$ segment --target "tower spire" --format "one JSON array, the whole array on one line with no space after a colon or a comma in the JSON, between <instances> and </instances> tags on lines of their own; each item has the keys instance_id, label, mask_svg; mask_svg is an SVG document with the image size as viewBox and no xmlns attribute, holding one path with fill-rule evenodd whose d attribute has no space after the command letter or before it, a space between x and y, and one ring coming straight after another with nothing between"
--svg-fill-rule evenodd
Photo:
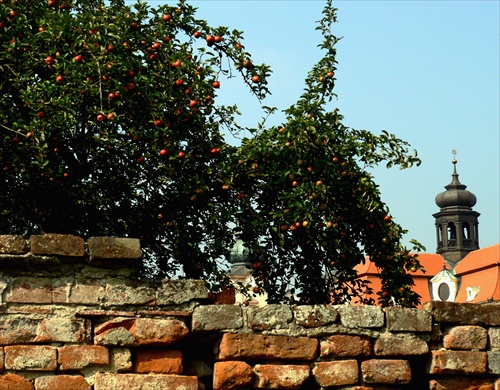
<instances>
[{"instance_id":1,"label":"tower spire","mask_svg":"<svg viewBox=\"0 0 500 390\"><path fill-rule=\"evenodd\" d=\"M478 237L478 217L480 214L471 209L476 203L476 196L466 189L468 187L460 182L457 170L456 150L453 150L453 170L451 183L445 186L446 191L437 195L435 200L440 209L438 213L433 214L436 220L437 244L437 253L442 254L448 262L454 266L468 253L479 248Z\"/></svg>"}]
</instances>

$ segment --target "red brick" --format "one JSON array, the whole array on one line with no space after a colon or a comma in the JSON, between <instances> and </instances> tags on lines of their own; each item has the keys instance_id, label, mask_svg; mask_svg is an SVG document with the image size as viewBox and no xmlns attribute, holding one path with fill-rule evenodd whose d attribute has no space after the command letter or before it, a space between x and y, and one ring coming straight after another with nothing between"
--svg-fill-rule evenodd
<instances>
[{"instance_id":1,"label":"red brick","mask_svg":"<svg viewBox=\"0 0 500 390\"><path fill-rule=\"evenodd\" d=\"M47 371L55 371L57 366L57 352L56 348L47 346L7 346L4 348L5 352L5 368L9 370Z\"/></svg>"},{"instance_id":2,"label":"red brick","mask_svg":"<svg viewBox=\"0 0 500 390\"><path fill-rule=\"evenodd\" d=\"M58 349L58 361L60 370L79 370L89 366L104 365L108 365L110 361L109 356L109 350L105 347L101 346L81 345L71 346L63 347Z\"/></svg>"},{"instance_id":3,"label":"red brick","mask_svg":"<svg viewBox=\"0 0 500 390\"><path fill-rule=\"evenodd\" d=\"M36 336L33 341L38 343L43 342L47 343L52 342L77 343L85 342L90 340L90 323L83 319L65 318L56 318L43 319L38 326Z\"/></svg>"},{"instance_id":4,"label":"red brick","mask_svg":"<svg viewBox=\"0 0 500 390\"><path fill-rule=\"evenodd\" d=\"M214 390L229 389L240 389L251 388L253 383L254 373L252 367L244 362L232 361L230 362L219 362L214 364Z\"/></svg>"},{"instance_id":5,"label":"red brick","mask_svg":"<svg viewBox=\"0 0 500 390\"><path fill-rule=\"evenodd\" d=\"M30 277L19 277L14 281L11 292L6 295L6 302L17 303L39 303L52 304L52 297L51 293L52 285L51 279L36 278Z\"/></svg>"},{"instance_id":6,"label":"red brick","mask_svg":"<svg viewBox=\"0 0 500 390\"><path fill-rule=\"evenodd\" d=\"M18 375L12 374L7 374L0 377L0 390L35 390L32 382Z\"/></svg>"},{"instance_id":7,"label":"red brick","mask_svg":"<svg viewBox=\"0 0 500 390\"><path fill-rule=\"evenodd\" d=\"M434 374L483 374L487 372L487 356L486 352L468 351L431 351L432 357L429 373Z\"/></svg>"},{"instance_id":8,"label":"red brick","mask_svg":"<svg viewBox=\"0 0 500 390\"><path fill-rule=\"evenodd\" d=\"M138 373L151 373L174 374L181 374L183 370L182 359L182 352L177 350L155 349L137 349L135 355L135 371Z\"/></svg>"},{"instance_id":9,"label":"red brick","mask_svg":"<svg viewBox=\"0 0 500 390\"><path fill-rule=\"evenodd\" d=\"M320 357L328 357L333 356L338 357L361 356L369 356L371 352L371 343L368 337L361 336L339 335L333 335L335 336L330 336L325 340L320 343Z\"/></svg>"},{"instance_id":10,"label":"red brick","mask_svg":"<svg viewBox=\"0 0 500 390\"><path fill-rule=\"evenodd\" d=\"M450 329L443 338L443 344L444 348L449 349L472 350L482 350L486 349L488 338L488 333L486 329L479 326L457 326Z\"/></svg>"},{"instance_id":11,"label":"red brick","mask_svg":"<svg viewBox=\"0 0 500 390\"><path fill-rule=\"evenodd\" d=\"M98 280L89 279L91 280L78 280L69 289L67 284L60 285L57 281L55 281L52 293L52 298L54 303L66 303L85 304L94 305L102 302L105 295L105 287L99 284Z\"/></svg>"},{"instance_id":12,"label":"red brick","mask_svg":"<svg viewBox=\"0 0 500 390\"><path fill-rule=\"evenodd\" d=\"M383 337L376 340L374 346L374 351L375 355L384 356L392 356L425 355L429 353L429 348L426 342L422 340L414 339L410 339L395 337Z\"/></svg>"},{"instance_id":13,"label":"red brick","mask_svg":"<svg viewBox=\"0 0 500 390\"><path fill-rule=\"evenodd\" d=\"M0 347L0 372L3 372L4 368L4 351L2 347Z\"/></svg>"},{"instance_id":14,"label":"red brick","mask_svg":"<svg viewBox=\"0 0 500 390\"><path fill-rule=\"evenodd\" d=\"M303 365L274 365L270 364L262 365L259 364L254 367L254 371L256 375L256 383L253 388L270 388L279 389L283 388L290 389L299 389L302 385L310 376L310 367Z\"/></svg>"},{"instance_id":15,"label":"red brick","mask_svg":"<svg viewBox=\"0 0 500 390\"><path fill-rule=\"evenodd\" d=\"M108 390L115 389L138 390L173 390L171 389L195 390L199 390L198 378L193 376L165 375L161 374L151 374L147 375L139 374L124 374L102 373L96 373L95 380L94 390Z\"/></svg>"},{"instance_id":16,"label":"red brick","mask_svg":"<svg viewBox=\"0 0 500 390\"><path fill-rule=\"evenodd\" d=\"M35 390L91 390L91 385L87 382L83 376L73 375L59 375L55 376L47 376L39 377L35 379Z\"/></svg>"},{"instance_id":17,"label":"red brick","mask_svg":"<svg viewBox=\"0 0 500 390\"><path fill-rule=\"evenodd\" d=\"M37 255L54 255L72 257L81 257L85 256L85 244L83 238L71 235L53 234L44 234L42 235L32 235L30 238L31 253Z\"/></svg>"},{"instance_id":18,"label":"red brick","mask_svg":"<svg viewBox=\"0 0 500 390\"><path fill-rule=\"evenodd\" d=\"M430 380L429 386L429 390L494 390L494 386L490 380L485 380L471 379L460 377L461 378L447 379L436 379Z\"/></svg>"},{"instance_id":19,"label":"red brick","mask_svg":"<svg viewBox=\"0 0 500 390\"><path fill-rule=\"evenodd\" d=\"M189 329L183 321L176 319L163 319L141 318L137 318L130 330L140 345L169 345L177 342L185 337L189 334Z\"/></svg>"},{"instance_id":20,"label":"red brick","mask_svg":"<svg viewBox=\"0 0 500 390\"><path fill-rule=\"evenodd\" d=\"M357 360L338 360L340 361L322 362L318 362L314 364L313 373L318 383L323 387L338 386L356 384L359 378L359 370Z\"/></svg>"},{"instance_id":21,"label":"red brick","mask_svg":"<svg viewBox=\"0 0 500 390\"><path fill-rule=\"evenodd\" d=\"M408 384L411 380L411 370L408 361L404 360L394 360L372 359L373 360L362 361L361 366L363 379L366 383L387 384Z\"/></svg>"},{"instance_id":22,"label":"red brick","mask_svg":"<svg viewBox=\"0 0 500 390\"><path fill-rule=\"evenodd\" d=\"M230 360L242 358L245 359L272 359L295 360L313 360L318 355L318 340L305 337L268 336L257 334L233 334L227 333L223 335L219 348L218 360Z\"/></svg>"}]
</instances>

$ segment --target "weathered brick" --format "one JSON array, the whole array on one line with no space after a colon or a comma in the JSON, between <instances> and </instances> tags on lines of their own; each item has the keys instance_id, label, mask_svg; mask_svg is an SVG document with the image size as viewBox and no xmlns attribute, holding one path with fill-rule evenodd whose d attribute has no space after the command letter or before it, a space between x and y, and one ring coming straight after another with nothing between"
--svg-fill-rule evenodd
<instances>
[{"instance_id":1,"label":"weathered brick","mask_svg":"<svg viewBox=\"0 0 500 390\"><path fill-rule=\"evenodd\" d=\"M102 303L105 296L105 288L102 281L97 279L87 279L83 280L79 279L75 280L73 277L65 279L63 278L54 280L52 287L52 297L53 303L61 303L84 304L93 305Z\"/></svg>"},{"instance_id":2,"label":"weathered brick","mask_svg":"<svg viewBox=\"0 0 500 390\"><path fill-rule=\"evenodd\" d=\"M4 352L3 347L0 347L0 373L3 372L4 368Z\"/></svg>"},{"instance_id":3,"label":"weathered brick","mask_svg":"<svg viewBox=\"0 0 500 390\"><path fill-rule=\"evenodd\" d=\"M310 376L310 367L305 365L288 365L258 364L253 368L256 375L256 380L253 388L262 388L269 389L267 388L282 389L299 389L302 385Z\"/></svg>"},{"instance_id":4,"label":"weathered brick","mask_svg":"<svg viewBox=\"0 0 500 390\"><path fill-rule=\"evenodd\" d=\"M338 318L338 313L336 309L329 305L298 305L294 310L295 323L300 326L307 328L311 328L323 326L335 323Z\"/></svg>"},{"instance_id":5,"label":"weathered brick","mask_svg":"<svg viewBox=\"0 0 500 390\"><path fill-rule=\"evenodd\" d=\"M411 339L389 336L391 337L382 337L376 340L374 346L374 354L380 356L394 356L417 355L426 355L429 351L428 345L425 341L417 339Z\"/></svg>"},{"instance_id":6,"label":"weathered brick","mask_svg":"<svg viewBox=\"0 0 500 390\"><path fill-rule=\"evenodd\" d=\"M131 346L139 344L131 330L135 323L136 319L127 317L117 317L96 327L94 331L94 343L99 345L122 346Z\"/></svg>"},{"instance_id":7,"label":"weathered brick","mask_svg":"<svg viewBox=\"0 0 500 390\"><path fill-rule=\"evenodd\" d=\"M339 335L334 335L326 338L326 340L320 342L320 357L338 357L361 356L369 356L371 352L371 345L370 338L363 336Z\"/></svg>"},{"instance_id":8,"label":"weathered brick","mask_svg":"<svg viewBox=\"0 0 500 390\"><path fill-rule=\"evenodd\" d=\"M37 335L37 331L40 321L35 319L26 318L16 315L11 316L0 316L0 345L19 344L33 342Z\"/></svg>"},{"instance_id":9,"label":"weathered brick","mask_svg":"<svg viewBox=\"0 0 500 390\"><path fill-rule=\"evenodd\" d=\"M5 354L5 368L9 370L47 371L55 371L57 366L57 352L56 348L47 346L7 346L4 348Z\"/></svg>"},{"instance_id":10,"label":"weathered brick","mask_svg":"<svg viewBox=\"0 0 500 390\"><path fill-rule=\"evenodd\" d=\"M17 255L24 254L28 252L28 248L26 240L23 236L19 235L0 235L0 254L10 254Z\"/></svg>"},{"instance_id":11,"label":"weathered brick","mask_svg":"<svg viewBox=\"0 0 500 390\"><path fill-rule=\"evenodd\" d=\"M500 327L492 327L488 329L489 343L492 349L500 349Z\"/></svg>"},{"instance_id":12,"label":"weathered brick","mask_svg":"<svg viewBox=\"0 0 500 390\"><path fill-rule=\"evenodd\" d=\"M8 374L0 376L0 390L34 390L34 386L32 382L18 375L14 374Z\"/></svg>"},{"instance_id":13,"label":"weathered brick","mask_svg":"<svg viewBox=\"0 0 500 390\"><path fill-rule=\"evenodd\" d=\"M315 363L312 371L317 381L322 387L339 386L355 384L359 381L359 370L357 360L338 360L340 361L320 362Z\"/></svg>"},{"instance_id":14,"label":"weathered brick","mask_svg":"<svg viewBox=\"0 0 500 390\"><path fill-rule=\"evenodd\" d=\"M150 373L173 374L181 374L183 370L182 357L182 352L178 350L154 349L137 349L135 353L135 372L140 373Z\"/></svg>"},{"instance_id":15,"label":"weathered brick","mask_svg":"<svg viewBox=\"0 0 500 390\"><path fill-rule=\"evenodd\" d=\"M111 368L116 371L119 372L127 371L131 371L132 367L132 357L130 349L126 348L112 348L111 353Z\"/></svg>"},{"instance_id":16,"label":"weathered brick","mask_svg":"<svg viewBox=\"0 0 500 390\"><path fill-rule=\"evenodd\" d=\"M130 263L139 263L141 256L140 240L133 238L101 237L92 237L87 240L87 245L89 252L89 264L96 266L112 266L119 267L132 264Z\"/></svg>"},{"instance_id":17,"label":"weathered brick","mask_svg":"<svg viewBox=\"0 0 500 390\"><path fill-rule=\"evenodd\" d=\"M432 358L429 370L429 373L434 374L482 374L486 373L487 363L487 356L486 352L468 351L440 351L431 351Z\"/></svg>"},{"instance_id":18,"label":"weathered brick","mask_svg":"<svg viewBox=\"0 0 500 390\"><path fill-rule=\"evenodd\" d=\"M63 318L50 318L41 320L37 329L37 333L34 342L55 342L78 343L87 341L90 337L90 330L85 319Z\"/></svg>"},{"instance_id":19,"label":"weathered brick","mask_svg":"<svg viewBox=\"0 0 500 390\"><path fill-rule=\"evenodd\" d=\"M54 234L50 233L51 234L35 235L30 236L30 243L31 253L37 255L53 255L69 257L81 257L85 256L85 244L83 238L71 235Z\"/></svg>"},{"instance_id":20,"label":"weathered brick","mask_svg":"<svg viewBox=\"0 0 500 390\"><path fill-rule=\"evenodd\" d=\"M179 390L197 390L199 389L197 377L189 376L169 375L159 374L151 374L147 375L141 374L125 374L103 373L96 373L95 380L94 390L126 389L129 390L170 390L174 389Z\"/></svg>"},{"instance_id":21,"label":"weathered brick","mask_svg":"<svg viewBox=\"0 0 500 390\"><path fill-rule=\"evenodd\" d=\"M431 301L422 305L422 309L429 311L432 315L435 322L448 323L452 323L462 325L479 325L500 326L500 305L494 303L477 305L472 303L460 303L437 301Z\"/></svg>"},{"instance_id":22,"label":"weathered brick","mask_svg":"<svg viewBox=\"0 0 500 390\"><path fill-rule=\"evenodd\" d=\"M293 318L292 312L289 306L274 304L258 307L248 307L246 310L249 326L254 330L286 329Z\"/></svg>"},{"instance_id":23,"label":"weathered brick","mask_svg":"<svg viewBox=\"0 0 500 390\"><path fill-rule=\"evenodd\" d=\"M140 345L170 345L186 337L189 333L189 329L183 321L176 319L161 319L141 318L137 318L134 325L131 329L131 331Z\"/></svg>"},{"instance_id":24,"label":"weathered brick","mask_svg":"<svg viewBox=\"0 0 500 390\"><path fill-rule=\"evenodd\" d=\"M192 316L192 331L208 331L228 329L240 329L243 325L243 317L241 307L234 305L209 305L205 306L199 306L194 309Z\"/></svg>"},{"instance_id":25,"label":"weathered brick","mask_svg":"<svg viewBox=\"0 0 500 390\"><path fill-rule=\"evenodd\" d=\"M14 282L11 291L6 295L5 301L11 303L33 303L52 304L52 299L51 291L52 289L52 281L48 278L24 277L17 277Z\"/></svg>"},{"instance_id":26,"label":"weathered brick","mask_svg":"<svg viewBox=\"0 0 500 390\"><path fill-rule=\"evenodd\" d=\"M214 366L213 385L214 390L231 389L238 389L251 388L254 378L254 373L252 367L246 363L241 361L227 361L225 362L216 362Z\"/></svg>"},{"instance_id":27,"label":"weathered brick","mask_svg":"<svg viewBox=\"0 0 500 390\"><path fill-rule=\"evenodd\" d=\"M373 359L371 360L363 361L361 364L361 368L363 379L366 383L381 384L408 384L411 380L411 371L410 366L407 360L391 360Z\"/></svg>"},{"instance_id":28,"label":"weathered brick","mask_svg":"<svg viewBox=\"0 0 500 390\"><path fill-rule=\"evenodd\" d=\"M317 356L318 340L306 337L268 336L257 334L231 334L227 333L223 335L219 348L218 360L232 360L242 358L255 359L259 358L266 359L301 360L312 360Z\"/></svg>"},{"instance_id":29,"label":"weathered brick","mask_svg":"<svg viewBox=\"0 0 500 390\"><path fill-rule=\"evenodd\" d=\"M208 298L208 292L204 282L201 280L164 280L161 285L157 290L157 305L177 305L186 303L195 300L202 300Z\"/></svg>"},{"instance_id":30,"label":"weathered brick","mask_svg":"<svg viewBox=\"0 0 500 390\"><path fill-rule=\"evenodd\" d=\"M418 309L395 307L391 308L386 308L387 327L389 331L396 332L431 332L432 328L432 317L429 312Z\"/></svg>"},{"instance_id":31,"label":"weathered brick","mask_svg":"<svg viewBox=\"0 0 500 390\"><path fill-rule=\"evenodd\" d=\"M430 380L429 385L429 390L496 390L490 380L477 379L473 379L462 377L459 378L435 379Z\"/></svg>"},{"instance_id":32,"label":"weathered brick","mask_svg":"<svg viewBox=\"0 0 500 390\"><path fill-rule=\"evenodd\" d=\"M35 390L91 390L91 385L87 382L83 376L75 375L58 375L54 376L45 376L39 377L35 379Z\"/></svg>"},{"instance_id":33,"label":"weathered brick","mask_svg":"<svg viewBox=\"0 0 500 390\"><path fill-rule=\"evenodd\" d=\"M500 375L500 351L488 351L487 353L488 363L488 367L489 373L497 375Z\"/></svg>"},{"instance_id":34,"label":"weathered brick","mask_svg":"<svg viewBox=\"0 0 500 390\"><path fill-rule=\"evenodd\" d=\"M348 328L379 328L384 326L384 313L381 307L373 306L337 306L336 309L340 314L340 318L342 325Z\"/></svg>"},{"instance_id":35,"label":"weathered brick","mask_svg":"<svg viewBox=\"0 0 500 390\"><path fill-rule=\"evenodd\" d=\"M60 370L79 370L89 366L106 365L110 364L109 351L107 348L102 346L82 345L77 345L73 346L62 347L58 349L58 361Z\"/></svg>"},{"instance_id":36,"label":"weathered brick","mask_svg":"<svg viewBox=\"0 0 500 390\"><path fill-rule=\"evenodd\" d=\"M443 338L443 345L445 349L478 350L482 350L486 349L488 336L486 329L478 326L456 326L447 331Z\"/></svg>"},{"instance_id":37,"label":"weathered brick","mask_svg":"<svg viewBox=\"0 0 500 390\"><path fill-rule=\"evenodd\" d=\"M105 295L103 299L108 306L121 305L141 305L150 304L155 302L156 291L152 288L142 285L138 282L129 281L125 282L121 279L115 279L109 278L106 280Z\"/></svg>"}]
</instances>

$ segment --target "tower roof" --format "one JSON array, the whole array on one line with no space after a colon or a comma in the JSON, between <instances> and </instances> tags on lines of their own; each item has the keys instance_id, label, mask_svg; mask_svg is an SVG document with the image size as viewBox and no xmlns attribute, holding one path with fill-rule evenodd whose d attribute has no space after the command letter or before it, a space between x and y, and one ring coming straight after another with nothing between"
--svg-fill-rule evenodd
<instances>
[{"instance_id":1,"label":"tower roof","mask_svg":"<svg viewBox=\"0 0 500 390\"><path fill-rule=\"evenodd\" d=\"M442 209L449 207L465 207L469 209L475 205L477 200L475 195L469 191L465 189L468 187L460 182L456 168L457 160L453 158L452 162L454 167L453 170L452 179L451 183L445 186L446 191L438 194L435 199L436 204Z\"/></svg>"}]
</instances>

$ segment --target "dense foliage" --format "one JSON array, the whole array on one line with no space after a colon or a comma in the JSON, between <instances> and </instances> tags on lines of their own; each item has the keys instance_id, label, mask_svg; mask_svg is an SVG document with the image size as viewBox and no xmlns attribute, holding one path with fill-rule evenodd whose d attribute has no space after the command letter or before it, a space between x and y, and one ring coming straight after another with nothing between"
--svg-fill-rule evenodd
<instances>
[{"instance_id":1,"label":"dense foliage","mask_svg":"<svg viewBox=\"0 0 500 390\"><path fill-rule=\"evenodd\" d=\"M112 235L140 237L147 262L145 272L160 278L182 275L189 278L204 278L213 290L227 283L221 263L235 240L232 228L235 222L243 229L242 239L250 249L256 281L267 292L272 303L294 298L309 303L334 301L338 304L362 295L368 286L356 278L354 267L368 255L380 269L383 285L380 299L383 304L398 303L409 307L418 302L418 296L411 291L412 280L406 271L420 269L417 259L401 246L402 228L392 221L370 174L365 169L382 162L408 167L420 160L407 151L408 144L387 133L377 135L344 127L340 113L326 109L335 85L335 39L330 30L336 14L329 1L318 28L323 32L325 55L307 76L305 92L296 103L286 111L287 119L283 126L267 129L261 124L239 149L227 145L221 133L238 129L233 119L237 108L217 105L217 89L224 84L224 78L239 75L259 100L267 95L266 79L271 71L266 65L255 65L242 44L242 33L222 27L212 28L204 21L195 19L195 9L182 1L178 5L153 8L142 2L130 7L120 0L58 0L0 1L0 233L60 232L84 235Z\"/></svg>"}]
</instances>

